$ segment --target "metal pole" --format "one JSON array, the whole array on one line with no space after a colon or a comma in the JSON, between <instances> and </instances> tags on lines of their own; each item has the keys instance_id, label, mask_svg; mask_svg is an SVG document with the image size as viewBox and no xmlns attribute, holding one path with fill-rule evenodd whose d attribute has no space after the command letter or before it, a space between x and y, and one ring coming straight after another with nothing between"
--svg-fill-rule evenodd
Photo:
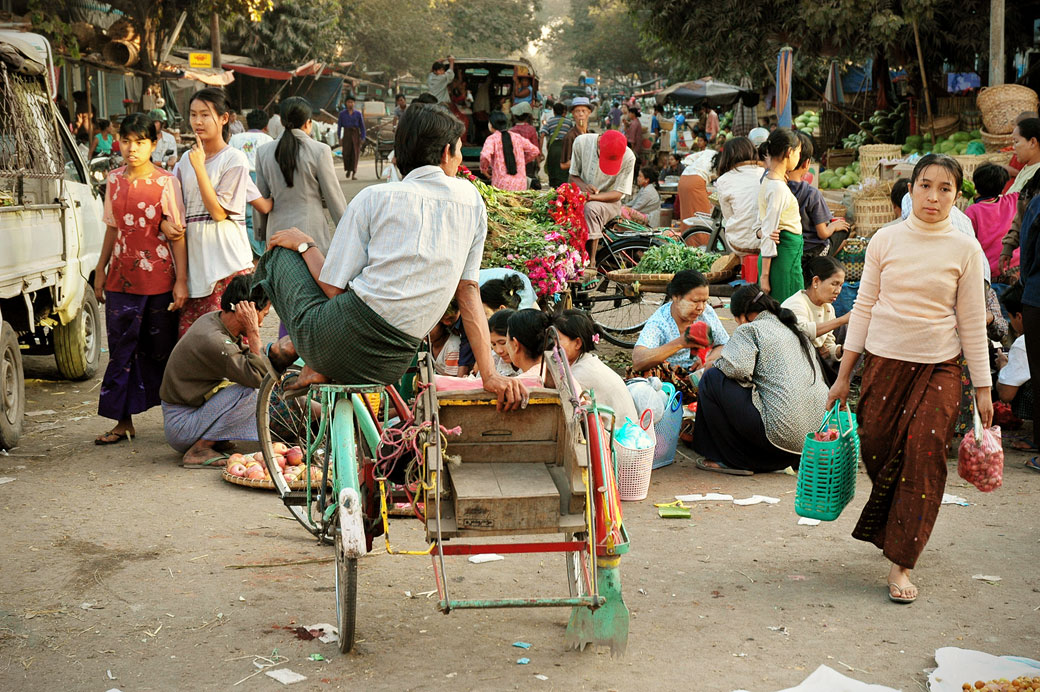
<instances>
[{"instance_id":1,"label":"metal pole","mask_svg":"<svg viewBox=\"0 0 1040 692\"><path fill-rule=\"evenodd\" d=\"M1005 0L990 0L990 40L989 63L989 86L994 86L1005 83Z\"/></svg>"},{"instance_id":2,"label":"metal pole","mask_svg":"<svg viewBox=\"0 0 1040 692\"><path fill-rule=\"evenodd\" d=\"M931 131L933 147L935 142L934 120L930 100L930 95L927 82L926 73L919 34L918 22L914 18L913 26L916 49L924 92L924 97L927 114L929 122L929 130Z\"/></svg>"}]
</instances>

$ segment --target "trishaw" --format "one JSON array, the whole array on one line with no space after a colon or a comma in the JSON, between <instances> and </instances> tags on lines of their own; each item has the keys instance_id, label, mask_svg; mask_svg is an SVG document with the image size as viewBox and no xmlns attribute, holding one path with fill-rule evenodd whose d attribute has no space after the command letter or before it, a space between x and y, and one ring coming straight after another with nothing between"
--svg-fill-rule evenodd
<instances>
[{"instance_id":1,"label":"trishaw","mask_svg":"<svg viewBox=\"0 0 1040 692\"><path fill-rule=\"evenodd\" d=\"M442 390L428 354L419 352L415 371L398 386L315 384L302 396L282 389L294 372L267 376L258 396L258 423L261 445L272 478L292 515L322 542L335 544L337 615L340 651L350 652L355 639L358 559L373 549L374 538L382 534L388 554L429 556L433 562L439 609L445 614L457 609L523 607L564 607L572 609L565 640L569 647L582 649L589 644L609 645L613 654L625 651L629 614L622 598L618 565L629 544L622 522L612 452L613 414L576 388L555 331L544 361L555 388L532 389L526 406L514 412L498 413L495 397L481 390ZM550 596L464 600L451 597L444 556L487 554L563 553L568 593ZM426 526L426 550L395 550L389 538L390 515L414 517ZM306 468L298 489L287 487L274 458L279 444L302 447ZM524 542L502 542L501 537L525 536ZM563 539L535 540L555 533ZM414 388L412 406L404 400Z\"/></svg>"}]
</instances>

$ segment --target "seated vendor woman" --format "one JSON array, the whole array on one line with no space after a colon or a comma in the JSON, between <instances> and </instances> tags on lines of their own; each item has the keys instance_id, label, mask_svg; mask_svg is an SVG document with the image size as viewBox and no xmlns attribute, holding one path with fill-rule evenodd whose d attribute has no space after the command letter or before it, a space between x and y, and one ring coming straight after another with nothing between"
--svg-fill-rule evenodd
<instances>
[{"instance_id":1,"label":"seated vendor woman","mask_svg":"<svg viewBox=\"0 0 1040 692\"><path fill-rule=\"evenodd\" d=\"M832 304L840 295L845 277L845 270L842 263L830 256L817 256L808 259L805 265L805 289L791 296L782 303L782 307L792 311L796 317L799 327L811 341L822 361L826 382L830 385L835 381L843 351L836 336L840 329L843 342L845 327L851 318L851 312L837 318Z\"/></svg>"},{"instance_id":2,"label":"seated vendor woman","mask_svg":"<svg viewBox=\"0 0 1040 692\"><path fill-rule=\"evenodd\" d=\"M683 392L684 399L691 397L695 390L689 379L691 373L712 363L729 339L729 335L714 311L708 304L709 298L708 282L702 274L694 270L682 270L674 275L665 292L666 301L645 323L633 351L633 365L628 374L632 376L657 376L672 383ZM708 328L709 348L704 358L691 352L699 350L687 331L696 323L705 323Z\"/></svg>"},{"instance_id":3,"label":"seated vendor woman","mask_svg":"<svg viewBox=\"0 0 1040 692\"><path fill-rule=\"evenodd\" d=\"M615 413L615 428L620 428L627 418L637 423L638 415L634 401L621 377L592 352L598 339L594 322L584 310L567 309L553 317L553 326L557 329L561 346L567 357L574 378L583 391L592 393L597 403L608 407Z\"/></svg>"},{"instance_id":4,"label":"seated vendor woman","mask_svg":"<svg viewBox=\"0 0 1040 692\"><path fill-rule=\"evenodd\" d=\"M543 355L547 347L547 330L551 323L551 318L542 311L534 309L525 309L514 312L508 319L506 348L512 365L518 369L520 377L536 378L542 380L542 365Z\"/></svg>"},{"instance_id":5,"label":"seated vendor woman","mask_svg":"<svg viewBox=\"0 0 1040 692\"><path fill-rule=\"evenodd\" d=\"M812 344L800 328L795 315L764 293L757 284L748 284L737 290L731 298L731 311L739 325L719 356L700 380L698 408L692 446L700 456L695 465L704 470L737 475L777 471L789 467L797 468L806 435L818 429L827 399L828 389Z\"/></svg>"},{"instance_id":6,"label":"seated vendor woman","mask_svg":"<svg viewBox=\"0 0 1040 692\"><path fill-rule=\"evenodd\" d=\"M497 394L500 407L517 408L527 396L520 381L497 374L492 360L487 322L478 287L479 268L487 230L487 211L474 185L455 176L461 162L462 124L442 106L414 102L401 117L395 136L395 154L402 181L365 188L351 201L339 223L326 259L307 234L295 228L274 233L254 275L271 300L289 335L270 347L271 363L282 369L299 357L307 364L291 388L334 380L343 384L396 383L409 366L422 340L442 317L454 296L486 390Z\"/></svg>"},{"instance_id":7,"label":"seated vendor woman","mask_svg":"<svg viewBox=\"0 0 1040 692\"><path fill-rule=\"evenodd\" d=\"M169 358L160 390L166 439L173 448L183 454L182 465L186 468L218 468L226 465L226 456L216 451L232 440L257 440L256 411L257 390L269 367L261 351L260 327L271 305L260 289L251 288L251 276L240 275L233 278L221 297L221 310L208 313L197 319L176 345Z\"/></svg>"}]
</instances>

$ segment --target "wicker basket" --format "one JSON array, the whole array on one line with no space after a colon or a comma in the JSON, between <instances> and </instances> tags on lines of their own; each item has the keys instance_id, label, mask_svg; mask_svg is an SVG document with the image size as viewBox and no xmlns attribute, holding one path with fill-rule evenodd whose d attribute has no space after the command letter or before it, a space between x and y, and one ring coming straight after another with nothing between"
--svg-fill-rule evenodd
<instances>
[{"instance_id":1,"label":"wicker basket","mask_svg":"<svg viewBox=\"0 0 1040 692\"><path fill-rule=\"evenodd\" d=\"M234 476L225 469L222 472L222 478L226 481L230 483L252 488L271 490L276 490L273 480L255 480ZM289 484L290 490L303 490L307 488L307 484L305 480L298 480ZM322 483L314 477L311 483L311 487L319 487Z\"/></svg>"},{"instance_id":2,"label":"wicker basket","mask_svg":"<svg viewBox=\"0 0 1040 692\"><path fill-rule=\"evenodd\" d=\"M864 145L859 148L860 167L861 177L871 177L876 176L881 159L901 158L902 154L902 147L898 145L877 144L875 145Z\"/></svg>"},{"instance_id":3,"label":"wicker basket","mask_svg":"<svg viewBox=\"0 0 1040 692\"><path fill-rule=\"evenodd\" d=\"M856 160L856 149L837 149L833 148L827 150L825 154L824 161L825 166L829 169L841 167L846 167L850 165Z\"/></svg>"},{"instance_id":4,"label":"wicker basket","mask_svg":"<svg viewBox=\"0 0 1040 692\"><path fill-rule=\"evenodd\" d=\"M891 198L883 196L862 196L854 200L854 215L856 234L865 239L870 237L879 229L893 220L893 212Z\"/></svg>"},{"instance_id":5,"label":"wicker basket","mask_svg":"<svg viewBox=\"0 0 1040 692\"><path fill-rule=\"evenodd\" d=\"M1013 141L1012 133L998 135L992 134L985 129L981 129L980 135L987 152L998 152L1012 145Z\"/></svg>"},{"instance_id":6,"label":"wicker basket","mask_svg":"<svg viewBox=\"0 0 1040 692\"><path fill-rule=\"evenodd\" d=\"M1013 152L1005 152L1002 151L998 152L989 153L982 155L988 162L1003 166L1005 166L1009 164L1013 156Z\"/></svg>"},{"instance_id":7,"label":"wicker basket","mask_svg":"<svg viewBox=\"0 0 1040 692\"><path fill-rule=\"evenodd\" d=\"M985 155L956 155L952 157L961 165L963 172L963 176L965 180L972 180L975 171L981 164L988 163L992 161Z\"/></svg>"},{"instance_id":8,"label":"wicker basket","mask_svg":"<svg viewBox=\"0 0 1040 692\"><path fill-rule=\"evenodd\" d=\"M667 285L673 278L675 274L636 274L633 269L621 269L623 270L608 271L606 274L607 278L618 283L627 284L639 283L641 292L658 293L663 293ZM710 284L727 283L735 278L739 267L739 262L735 267L722 271L708 272L703 275Z\"/></svg>"},{"instance_id":9,"label":"wicker basket","mask_svg":"<svg viewBox=\"0 0 1040 692\"><path fill-rule=\"evenodd\" d=\"M935 137L944 137L960 130L960 115L947 115L934 117L932 122L929 122L926 115L922 115L920 122L920 130L924 132L931 132L934 127Z\"/></svg>"},{"instance_id":10,"label":"wicker basket","mask_svg":"<svg viewBox=\"0 0 1040 692\"><path fill-rule=\"evenodd\" d=\"M955 202L955 206L962 211L966 211L967 207L971 205L975 200L962 194L960 194Z\"/></svg>"},{"instance_id":11,"label":"wicker basket","mask_svg":"<svg viewBox=\"0 0 1040 692\"><path fill-rule=\"evenodd\" d=\"M981 112L977 110L966 110L961 112L961 123L964 130L973 130L980 129L982 125L982 119Z\"/></svg>"},{"instance_id":12,"label":"wicker basket","mask_svg":"<svg viewBox=\"0 0 1040 692\"><path fill-rule=\"evenodd\" d=\"M866 250L870 238L854 237L850 237L845 243L842 249L835 257L838 261L842 262L845 267L846 275L845 281L849 283L858 282L861 278L864 266Z\"/></svg>"},{"instance_id":13,"label":"wicker basket","mask_svg":"<svg viewBox=\"0 0 1040 692\"><path fill-rule=\"evenodd\" d=\"M981 88L977 98L977 106L982 115L985 130L995 135L1004 135L1012 133L1015 126L1015 120L1023 112L1036 112L1038 107L1038 94L1032 89L1018 84L1005 84L996 86Z\"/></svg>"}]
</instances>

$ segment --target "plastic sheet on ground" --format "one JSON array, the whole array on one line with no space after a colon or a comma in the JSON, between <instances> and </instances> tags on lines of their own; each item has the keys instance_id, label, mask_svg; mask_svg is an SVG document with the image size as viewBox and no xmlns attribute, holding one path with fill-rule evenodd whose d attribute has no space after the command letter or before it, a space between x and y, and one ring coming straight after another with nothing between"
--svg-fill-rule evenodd
<instances>
[{"instance_id":1,"label":"plastic sheet on ground","mask_svg":"<svg viewBox=\"0 0 1040 692\"><path fill-rule=\"evenodd\" d=\"M864 683L843 675L825 665L822 665L799 685L779 691L783 692L902 692L896 688ZM733 692L747 692L744 690L737 690ZM960 688L956 691L960 692Z\"/></svg>"},{"instance_id":2,"label":"plastic sheet on ground","mask_svg":"<svg viewBox=\"0 0 1040 692\"><path fill-rule=\"evenodd\" d=\"M961 692L963 683L968 682L973 683L978 680L987 681L1004 678L1011 679L1024 675L1035 676L1040 674L1040 661L1007 656L1000 657L978 651L945 646L934 653L937 667L929 676L929 692Z\"/></svg>"}]
</instances>

